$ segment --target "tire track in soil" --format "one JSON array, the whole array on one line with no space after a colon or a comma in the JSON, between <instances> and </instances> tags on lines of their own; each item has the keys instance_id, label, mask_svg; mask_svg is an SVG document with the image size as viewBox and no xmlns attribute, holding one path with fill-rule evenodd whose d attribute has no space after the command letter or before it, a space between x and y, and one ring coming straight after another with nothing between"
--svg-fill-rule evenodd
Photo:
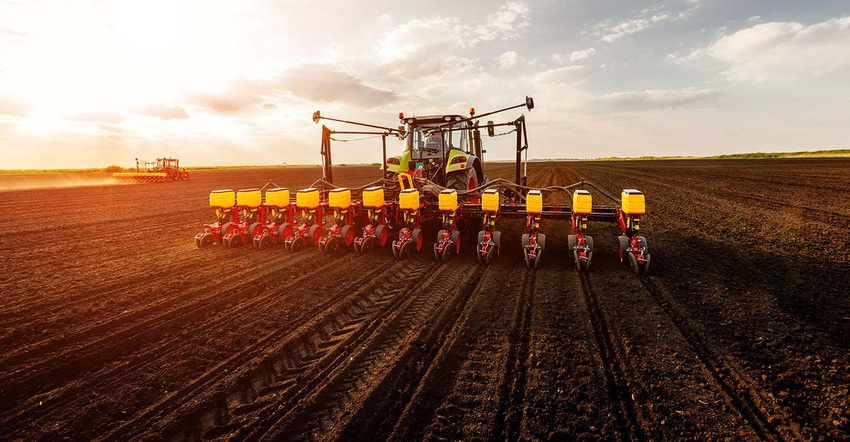
<instances>
[{"instance_id":1,"label":"tire track in soil","mask_svg":"<svg viewBox=\"0 0 850 442\"><path fill-rule=\"evenodd\" d=\"M518 440L523 420L523 414L529 356L532 309L534 302L534 292L536 271L526 269L521 291L518 301L512 329L509 335L510 344L503 383L499 391L499 404L494 423L494 434L497 438L505 440Z\"/></svg>"},{"instance_id":2,"label":"tire track in soil","mask_svg":"<svg viewBox=\"0 0 850 442\"><path fill-rule=\"evenodd\" d=\"M76 395L90 387L102 390L111 385L119 386L128 376L144 371L145 367L160 365L160 361L172 354L183 354L182 348L191 347L192 342L184 342L182 337L172 332L185 323L194 323L203 318L211 316L213 323L220 324L210 334L228 334L228 325L242 317L255 315L259 305L267 303L266 310L276 303L285 305L288 301L278 295L304 287L304 279L311 275L306 271L299 278L286 282L295 270L314 269L317 262L323 262L318 271L329 268L328 274L345 274L352 270L343 266L334 267L335 258L329 261L325 255L317 254L285 269L287 262L281 262L279 266L265 266L250 280L239 280L223 286L220 281L197 289L192 293L207 293L200 300L193 299L188 305L179 302L163 313L149 318L142 316L141 321L134 324L128 323L129 327L85 343L81 347L72 348L38 361L35 367L23 367L5 378L4 395L13 398L31 388L40 388L43 392L30 397L12 412L4 416L4 429L13 429L21 416L36 415L43 419L55 414L59 415L78 399ZM137 350L142 349L143 353L134 356L133 361L98 371L101 365ZM80 375L79 367L93 374L89 379L75 381L72 386L57 385ZM313 309L312 315L302 315L301 320L309 319L327 307ZM342 291L333 297L338 300L346 294ZM368 272L368 266L362 269L368 275L379 271ZM264 281L258 288L255 281ZM153 347L145 345L155 341ZM158 340L157 336L168 336Z\"/></svg>"},{"instance_id":3,"label":"tire track in soil","mask_svg":"<svg viewBox=\"0 0 850 442\"><path fill-rule=\"evenodd\" d=\"M400 293L397 307L374 320L357 339L346 345L348 351L332 362L327 370L316 374L320 385L290 408L279 403L277 411L252 423L250 433L237 434L236 439L278 439L284 435L289 440L341 439L374 439L376 431L389 427L395 419L383 413L395 414L396 404L405 404L410 386L418 383L415 379L421 377L424 370L415 368L423 359L429 348L440 348L447 328L454 324L484 273L474 262L458 263L459 257L455 257L423 280L420 271L413 272L409 277L420 282Z\"/></svg>"},{"instance_id":4,"label":"tire track in soil","mask_svg":"<svg viewBox=\"0 0 850 442\"><path fill-rule=\"evenodd\" d=\"M272 414L285 405L292 407L322 385L335 361L344 360L357 345L362 336L382 321L378 318L392 311L403 300L419 274L435 267L438 263L412 259L391 267L375 267L352 285L360 288L340 298L319 307L304 317L311 318L296 329L279 330L263 338L260 344L242 351L244 358L233 358L184 387L171 399L158 404L109 435L103 440L125 440L146 437L163 438L173 441L211 439L223 436L236 437L261 425L264 414ZM374 281L389 281L390 289Z\"/></svg>"},{"instance_id":5,"label":"tire track in soil","mask_svg":"<svg viewBox=\"0 0 850 442\"><path fill-rule=\"evenodd\" d=\"M664 312L688 343L703 365L729 400L761 439L771 441L794 440L804 440L805 438L786 418L787 412L779 408L775 401L753 383L718 351L714 349L697 331L688 325L689 319L683 314L669 301L665 291L660 285L649 279L641 279L642 284L649 296Z\"/></svg>"},{"instance_id":6,"label":"tire track in soil","mask_svg":"<svg viewBox=\"0 0 850 442\"><path fill-rule=\"evenodd\" d=\"M619 404L615 407L619 431L624 439L631 440L646 440L646 435L641 425L641 420L636 409L632 393L629 386L630 382L625 373L628 372L627 363L620 355L624 355L626 351L618 347L616 338L613 334L598 301L598 295L594 287L592 274L583 273L579 275L581 289L584 297L603 367L609 399L614 404Z\"/></svg>"},{"instance_id":7,"label":"tire track in soil","mask_svg":"<svg viewBox=\"0 0 850 442\"><path fill-rule=\"evenodd\" d=\"M224 286L220 280L208 278L208 284L197 287L192 290L112 320L76 331L60 340L54 337L45 339L46 345L35 345L18 352L11 353L0 364L0 368L20 363L28 359L38 359L35 364L15 368L2 376L15 380L7 382L5 390L9 396L16 396L18 384L35 384L43 388L64 379L63 375L70 375L70 367L84 360L90 365L111 358L115 351L126 352L126 343L143 336L152 335L183 317L201 315L217 306L239 301L250 296L250 288L258 281L263 281L267 287L283 281L293 275L307 276L306 269L321 269L334 265L325 256L318 254L293 263L280 260L275 267L271 265L261 267L251 280L235 278ZM23 372L38 373L39 377L35 378L24 376ZM51 354L45 359L44 354ZM223 298L221 293L227 293Z\"/></svg>"},{"instance_id":8,"label":"tire track in soil","mask_svg":"<svg viewBox=\"0 0 850 442\"><path fill-rule=\"evenodd\" d=\"M422 375L409 386L410 395L387 427L392 433L379 433L380 438L397 441L416 440L431 438L452 440L505 438L508 434L517 435L521 421L529 343L530 313L533 298L534 272L525 269L524 260L515 257L508 262L514 265L498 265L498 260L488 267L440 349L422 370ZM519 296L507 296L497 299L491 297L494 286L509 288L519 287ZM502 255L499 260L510 258Z\"/></svg>"}]
</instances>

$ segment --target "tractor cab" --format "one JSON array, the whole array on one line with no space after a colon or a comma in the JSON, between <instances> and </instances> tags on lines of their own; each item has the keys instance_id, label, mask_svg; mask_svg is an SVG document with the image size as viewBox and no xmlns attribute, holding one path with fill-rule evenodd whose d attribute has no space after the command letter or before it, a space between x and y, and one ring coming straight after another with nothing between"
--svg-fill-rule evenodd
<instances>
[{"instance_id":1,"label":"tractor cab","mask_svg":"<svg viewBox=\"0 0 850 442\"><path fill-rule=\"evenodd\" d=\"M389 173L407 173L415 177L426 178L434 182L446 185L453 174L463 173L464 179L456 179L455 187L462 189L473 188L483 181L483 174L479 173L480 161L474 153L470 142L473 126L460 115L444 115L417 117L406 117L399 115L404 126L399 127L400 137L404 143L405 150L401 155L388 158L386 166ZM467 168L473 169L467 173Z\"/></svg>"}]
</instances>

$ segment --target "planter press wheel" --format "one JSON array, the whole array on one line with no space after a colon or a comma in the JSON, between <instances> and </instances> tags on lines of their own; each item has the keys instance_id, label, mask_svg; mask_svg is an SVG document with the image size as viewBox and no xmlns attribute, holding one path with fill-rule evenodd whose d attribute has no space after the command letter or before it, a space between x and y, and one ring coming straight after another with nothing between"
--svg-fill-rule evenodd
<instances>
[{"instance_id":1,"label":"planter press wheel","mask_svg":"<svg viewBox=\"0 0 850 442\"><path fill-rule=\"evenodd\" d=\"M421 229L413 229L411 239L412 237L412 244L417 252L421 251L424 241L424 237Z\"/></svg>"},{"instance_id":2,"label":"planter press wheel","mask_svg":"<svg viewBox=\"0 0 850 442\"><path fill-rule=\"evenodd\" d=\"M491 241L493 242L493 246L491 246L484 260L485 265L490 265L494 256L498 256L500 252L500 241L501 231L494 231L491 237Z\"/></svg>"},{"instance_id":3,"label":"planter press wheel","mask_svg":"<svg viewBox=\"0 0 850 442\"><path fill-rule=\"evenodd\" d=\"M248 237L256 249L259 249L260 247L258 236L262 236L264 227L261 223L256 222L251 224L248 230Z\"/></svg>"},{"instance_id":4,"label":"planter press wheel","mask_svg":"<svg viewBox=\"0 0 850 442\"><path fill-rule=\"evenodd\" d=\"M336 237L332 237L327 239L323 245L319 242L319 247L322 253L327 254L335 252L339 246L339 241Z\"/></svg>"},{"instance_id":5,"label":"planter press wheel","mask_svg":"<svg viewBox=\"0 0 850 442\"><path fill-rule=\"evenodd\" d=\"M221 235L221 245L226 248L229 247L228 242L225 238L230 231L235 229L235 226L233 222L227 222L222 225L220 233Z\"/></svg>"},{"instance_id":6,"label":"planter press wheel","mask_svg":"<svg viewBox=\"0 0 850 442\"><path fill-rule=\"evenodd\" d=\"M528 254L527 250L527 246L528 246L530 241L529 238L530 234L523 234L521 238L521 246L523 253L526 266L529 270L531 267L531 263Z\"/></svg>"},{"instance_id":7,"label":"planter press wheel","mask_svg":"<svg viewBox=\"0 0 850 442\"><path fill-rule=\"evenodd\" d=\"M303 237L299 236L298 236L292 239L291 244L290 243L288 250L290 253L294 253L300 250L305 247L305 243L306 241Z\"/></svg>"},{"instance_id":8,"label":"planter press wheel","mask_svg":"<svg viewBox=\"0 0 850 442\"><path fill-rule=\"evenodd\" d=\"M204 248L208 247L212 245L214 241L213 235L211 233L207 232L197 239L197 244L199 248Z\"/></svg>"},{"instance_id":9,"label":"planter press wheel","mask_svg":"<svg viewBox=\"0 0 850 442\"><path fill-rule=\"evenodd\" d=\"M266 249L272 245L272 237L266 233L262 235L261 239L257 240L255 240L256 245L259 250L263 250Z\"/></svg>"},{"instance_id":10,"label":"planter press wheel","mask_svg":"<svg viewBox=\"0 0 850 442\"><path fill-rule=\"evenodd\" d=\"M230 248L234 248L239 246L243 244L243 238L239 233L232 235L228 241L228 243L227 247Z\"/></svg>"},{"instance_id":11,"label":"planter press wheel","mask_svg":"<svg viewBox=\"0 0 850 442\"><path fill-rule=\"evenodd\" d=\"M534 270L538 269L543 253L544 255L546 239L546 235L538 232L537 238L537 242L539 249L534 261Z\"/></svg>"},{"instance_id":12,"label":"planter press wheel","mask_svg":"<svg viewBox=\"0 0 850 442\"><path fill-rule=\"evenodd\" d=\"M342 227L340 236L342 243L345 247L350 247L354 244L355 236L354 228L350 225L346 225Z\"/></svg>"},{"instance_id":13,"label":"planter press wheel","mask_svg":"<svg viewBox=\"0 0 850 442\"><path fill-rule=\"evenodd\" d=\"M619 258L621 263L626 263L628 260L628 256L629 240L627 236L621 235L618 236L619 254Z\"/></svg>"},{"instance_id":14,"label":"planter press wheel","mask_svg":"<svg viewBox=\"0 0 850 442\"><path fill-rule=\"evenodd\" d=\"M459 255L460 253L461 246L460 237L460 231L453 231L451 234L451 239L453 243L454 247L454 251L455 255Z\"/></svg>"},{"instance_id":15,"label":"planter press wheel","mask_svg":"<svg viewBox=\"0 0 850 442\"><path fill-rule=\"evenodd\" d=\"M310 238L312 245L319 245L319 242L323 235L323 229L318 225L314 225L309 228L308 233L308 238Z\"/></svg>"},{"instance_id":16,"label":"planter press wheel","mask_svg":"<svg viewBox=\"0 0 850 442\"><path fill-rule=\"evenodd\" d=\"M386 245L388 238L388 230L385 224L381 224L376 227L375 234L375 238L377 239L379 247L383 247Z\"/></svg>"},{"instance_id":17,"label":"planter press wheel","mask_svg":"<svg viewBox=\"0 0 850 442\"><path fill-rule=\"evenodd\" d=\"M479 263L481 265L484 261L484 257L483 259L481 249L481 244L484 240L485 232L483 231L479 231L478 236L478 240L476 244L476 256Z\"/></svg>"},{"instance_id":18,"label":"planter press wheel","mask_svg":"<svg viewBox=\"0 0 850 442\"><path fill-rule=\"evenodd\" d=\"M368 238L363 241L363 242L361 246L361 253L365 254L373 248L375 244L374 243L374 239L372 238Z\"/></svg>"},{"instance_id":19,"label":"planter press wheel","mask_svg":"<svg viewBox=\"0 0 850 442\"><path fill-rule=\"evenodd\" d=\"M398 260L405 259L410 255L413 248L415 247L414 243L409 241L405 241L402 245L398 252L398 257L396 258L400 259Z\"/></svg>"}]
</instances>

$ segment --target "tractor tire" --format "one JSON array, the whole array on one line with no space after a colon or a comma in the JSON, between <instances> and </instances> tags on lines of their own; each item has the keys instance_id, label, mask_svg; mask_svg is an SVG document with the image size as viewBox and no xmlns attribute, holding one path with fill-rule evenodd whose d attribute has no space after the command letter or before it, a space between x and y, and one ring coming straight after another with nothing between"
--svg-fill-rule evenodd
<instances>
[{"instance_id":1,"label":"tractor tire","mask_svg":"<svg viewBox=\"0 0 850 442\"><path fill-rule=\"evenodd\" d=\"M446 188L460 190L458 191L463 191L477 188L478 186L477 176L473 168L470 168L448 174L446 178Z\"/></svg>"}]
</instances>

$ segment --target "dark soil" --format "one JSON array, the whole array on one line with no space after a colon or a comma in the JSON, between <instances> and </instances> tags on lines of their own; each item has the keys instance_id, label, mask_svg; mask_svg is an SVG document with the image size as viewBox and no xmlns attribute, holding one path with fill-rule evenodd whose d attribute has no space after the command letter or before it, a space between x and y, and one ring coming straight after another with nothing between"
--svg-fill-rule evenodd
<instances>
[{"instance_id":1,"label":"dark soil","mask_svg":"<svg viewBox=\"0 0 850 442\"><path fill-rule=\"evenodd\" d=\"M646 194L647 214L640 225L653 257L648 276L638 277L618 259L618 225L590 223L595 249L590 273L577 273L567 249L570 222L543 220L548 247L538 270L526 270L520 246L525 220L501 219L502 252L489 267L477 264L472 237L463 237L461 254L439 264L430 251L437 232L429 227L422 252L397 262L387 246L360 257L347 249L325 256L314 247L290 255L280 245L261 251L250 247L197 249L192 238L214 215L207 202L211 189L260 187L270 180L293 190L306 187L321 176L318 168L291 168L193 171L188 182L62 187L43 175L30 187L22 177L1 176L0 264L0 440L657 440L845 440L850 438L850 288L850 241L845 231L850 214L850 160L809 159L742 161L549 162L529 164L529 186L567 185L584 179L616 195L624 188L638 188ZM335 169L336 184L355 187L378 179L375 167L347 166ZM489 167L488 176L513 179L511 163ZM567 195L546 193L546 204L566 204ZM592 190L595 203L606 204L604 196Z\"/></svg>"}]
</instances>

